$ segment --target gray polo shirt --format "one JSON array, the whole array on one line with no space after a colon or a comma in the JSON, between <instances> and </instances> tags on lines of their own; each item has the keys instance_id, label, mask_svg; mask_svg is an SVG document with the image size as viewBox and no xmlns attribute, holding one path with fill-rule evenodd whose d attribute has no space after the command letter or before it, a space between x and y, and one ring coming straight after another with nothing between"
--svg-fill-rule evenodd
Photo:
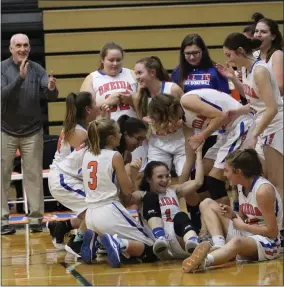
<instances>
[{"instance_id":1,"label":"gray polo shirt","mask_svg":"<svg viewBox=\"0 0 284 287\"><path fill-rule=\"evenodd\" d=\"M13 136L28 136L33 134L42 128L40 101L41 97L50 100L56 100L58 96L58 90L51 91L47 89L48 83L48 76L45 70L41 66L34 62L29 60L29 67L25 79L21 79L19 72L19 65L15 64L11 56L9 59L1 62L1 109L2 113L1 126L2 131Z\"/></svg>"}]
</instances>

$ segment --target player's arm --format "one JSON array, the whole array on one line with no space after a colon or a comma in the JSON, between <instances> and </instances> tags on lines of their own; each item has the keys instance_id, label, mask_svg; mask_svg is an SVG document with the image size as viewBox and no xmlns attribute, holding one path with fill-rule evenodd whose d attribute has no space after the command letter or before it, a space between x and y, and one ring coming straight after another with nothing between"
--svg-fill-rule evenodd
<instances>
[{"instance_id":1,"label":"player's arm","mask_svg":"<svg viewBox=\"0 0 284 287\"><path fill-rule=\"evenodd\" d=\"M208 118L211 119L208 126L198 135L203 138L203 140L207 139L211 134L217 130L219 130L222 126L227 124L229 119L227 113L216 108L208 104L203 102L198 96L199 95L192 95L189 97L183 97L181 100L182 106L186 109L190 110L200 115Z\"/></svg>"},{"instance_id":2,"label":"player's arm","mask_svg":"<svg viewBox=\"0 0 284 287\"><path fill-rule=\"evenodd\" d=\"M260 99L265 103L266 107L266 108L260 120L253 131L253 137L258 137L269 125L274 118L278 111L277 110L277 106L276 101L273 95L273 90L271 82L270 77L269 71L265 68L261 66L257 66L255 69L254 74L254 80L258 90Z\"/></svg>"},{"instance_id":3,"label":"player's arm","mask_svg":"<svg viewBox=\"0 0 284 287\"><path fill-rule=\"evenodd\" d=\"M70 137L69 141L68 141L70 145L74 148L80 147L79 146L83 143L84 143L87 138L87 134L86 131L81 130L77 130L73 132Z\"/></svg>"},{"instance_id":4,"label":"player's arm","mask_svg":"<svg viewBox=\"0 0 284 287\"><path fill-rule=\"evenodd\" d=\"M261 213L264 219L264 225L251 224L244 224L243 230L255 234L263 235L263 236L271 238L277 238L279 230L278 229L277 220L275 214L275 203L276 197L274 188L269 184L262 184L256 194L256 200L258 204Z\"/></svg>"},{"instance_id":5,"label":"player's arm","mask_svg":"<svg viewBox=\"0 0 284 287\"><path fill-rule=\"evenodd\" d=\"M187 181L190 177L190 173L195 161L195 153L188 143L189 138L193 135L193 130L184 124L183 127L183 131L185 139L185 148L186 160L184 164L181 176L179 178L179 183L181 183L181 184Z\"/></svg>"},{"instance_id":6,"label":"player's arm","mask_svg":"<svg viewBox=\"0 0 284 287\"><path fill-rule=\"evenodd\" d=\"M92 76L90 73L84 80L80 88L80 92L86 91L87 92L91 93L94 98L95 96L95 91L93 89L92 83L93 81Z\"/></svg>"},{"instance_id":7,"label":"player's arm","mask_svg":"<svg viewBox=\"0 0 284 287\"><path fill-rule=\"evenodd\" d=\"M184 93L182 89L177 84L173 84L171 88L171 95L172 95L178 99L179 100L180 100Z\"/></svg>"},{"instance_id":8,"label":"player's arm","mask_svg":"<svg viewBox=\"0 0 284 287\"><path fill-rule=\"evenodd\" d=\"M196 163L195 161L196 168L196 172L195 179L191 180L189 179L184 183L177 186L176 191L178 197L184 197L186 201L188 196L189 198L192 192L196 192L203 184L204 178L204 172L202 160L202 150L203 144L198 147L198 148L196 152Z\"/></svg>"},{"instance_id":9,"label":"player's arm","mask_svg":"<svg viewBox=\"0 0 284 287\"><path fill-rule=\"evenodd\" d=\"M283 51L278 50L273 53L272 62L272 69L277 81L280 92L280 93L283 97L284 93L283 82Z\"/></svg>"}]
</instances>

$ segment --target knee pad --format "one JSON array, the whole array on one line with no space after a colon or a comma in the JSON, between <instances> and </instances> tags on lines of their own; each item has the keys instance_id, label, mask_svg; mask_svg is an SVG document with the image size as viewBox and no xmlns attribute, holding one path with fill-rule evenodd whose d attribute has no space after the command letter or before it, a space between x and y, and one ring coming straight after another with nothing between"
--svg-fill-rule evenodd
<instances>
[{"instance_id":1,"label":"knee pad","mask_svg":"<svg viewBox=\"0 0 284 287\"><path fill-rule=\"evenodd\" d=\"M143 217L148 221L150 218L155 217L162 217L161 212L159 201L159 195L153 192L147 192L143 198Z\"/></svg>"},{"instance_id":2,"label":"knee pad","mask_svg":"<svg viewBox=\"0 0 284 287\"><path fill-rule=\"evenodd\" d=\"M138 257L137 258L141 260L144 263L154 262L160 259L153 253L153 246L149 246L145 244L144 245L145 247L143 253Z\"/></svg>"},{"instance_id":3,"label":"knee pad","mask_svg":"<svg viewBox=\"0 0 284 287\"><path fill-rule=\"evenodd\" d=\"M174 230L177 236L182 237L189 231L192 230L196 232L195 228L192 225L192 223L190 219L186 213L184 212L178 212L174 217L173 221L174 223Z\"/></svg>"},{"instance_id":4,"label":"knee pad","mask_svg":"<svg viewBox=\"0 0 284 287\"><path fill-rule=\"evenodd\" d=\"M225 185L225 182L223 181L210 176L206 176L204 179L206 182L207 188L209 192L212 199L215 200L228 196L227 193Z\"/></svg>"}]
</instances>

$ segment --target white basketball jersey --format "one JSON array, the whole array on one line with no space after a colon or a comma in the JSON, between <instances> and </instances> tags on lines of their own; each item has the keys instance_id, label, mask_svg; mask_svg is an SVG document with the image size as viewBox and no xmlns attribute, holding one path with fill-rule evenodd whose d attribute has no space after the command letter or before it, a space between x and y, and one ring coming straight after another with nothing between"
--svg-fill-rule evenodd
<instances>
[{"instance_id":1,"label":"white basketball jersey","mask_svg":"<svg viewBox=\"0 0 284 287\"><path fill-rule=\"evenodd\" d=\"M256 124L258 124L262 117L267 107L263 100L259 99L259 91L257 87L253 78L255 67L261 66L265 68L269 71L273 92L273 96L275 99L278 111L278 112L267 128L264 131L262 135L266 136L276 132L283 128L283 101L281 97L279 88L275 77L272 71L267 64L263 61L256 61L253 65L250 71L247 71L247 75L243 77L243 81L245 94L251 108L255 111L256 115Z\"/></svg>"},{"instance_id":2,"label":"white basketball jersey","mask_svg":"<svg viewBox=\"0 0 284 287\"><path fill-rule=\"evenodd\" d=\"M200 99L204 102L221 111L227 111L232 109L236 109L242 107L240 103L228 94L214 89L209 89L201 89L193 90L183 95L182 98L189 97L193 94L198 95ZM210 122L210 119L202 115L199 115L196 113L186 109L181 105L184 111L184 117L185 123L188 127L199 130L204 130ZM239 121L237 119L235 122Z\"/></svg>"},{"instance_id":3,"label":"white basketball jersey","mask_svg":"<svg viewBox=\"0 0 284 287\"><path fill-rule=\"evenodd\" d=\"M84 187L86 195L86 202L91 203L94 207L98 207L103 205L112 203L114 201L119 201L118 195L119 191L115 183L115 172L112 165L113 157L115 155L116 151L106 149L102 149L100 155L97 156L88 151L85 153L82 166L83 179Z\"/></svg>"},{"instance_id":4,"label":"white basketball jersey","mask_svg":"<svg viewBox=\"0 0 284 287\"><path fill-rule=\"evenodd\" d=\"M110 97L110 95L118 93L127 93L132 95L136 94L137 90L137 85L136 81L133 77L130 69L122 68L120 72L117 76L113 77L105 74L102 70L98 70L92 73L91 73L93 81L92 86L96 96L96 102L99 103ZM133 107L129 105L119 104L111 108L111 118L116 121L122 115L127 115L131 117L137 117L136 113Z\"/></svg>"},{"instance_id":5,"label":"white basketball jersey","mask_svg":"<svg viewBox=\"0 0 284 287\"><path fill-rule=\"evenodd\" d=\"M77 178L81 180L83 180L82 173L82 164L84 155L86 151L86 147L82 145L81 146L77 148L70 154L60 162L57 165L57 169L65 174L69 175L69 176Z\"/></svg>"},{"instance_id":6,"label":"white basketball jersey","mask_svg":"<svg viewBox=\"0 0 284 287\"><path fill-rule=\"evenodd\" d=\"M171 89L174 83L172 82L168 82L162 81L161 89L159 93L161 94L165 93L163 94L171 94ZM148 92L148 106L150 102L151 102L152 98L149 91Z\"/></svg>"},{"instance_id":7,"label":"white basketball jersey","mask_svg":"<svg viewBox=\"0 0 284 287\"><path fill-rule=\"evenodd\" d=\"M64 130L62 130L57 144L57 150L54 157L52 164L51 163L50 168L54 168L56 166L72 152L73 152L74 148L66 141L65 140ZM81 130L85 132L87 137L87 130L83 127L81 125L77 124L74 130Z\"/></svg>"},{"instance_id":8,"label":"white basketball jersey","mask_svg":"<svg viewBox=\"0 0 284 287\"><path fill-rule=\"evenodd\" d=\"M277 219L277 224L280 231L282 229L283 209L282 201L280 196L278 192L274 186L266 179L262 177L258 177L252 184L252 188L247 197L243 193L242 186L238 185L239 197L239 208L242 213L247 217L246 223L251 224L265 225L264 219L260 210L256 199L256 195L259 189L262 184L268 184L274 187L276 198L275 203L275 207L274 211Z\"/></svg>"},{"instance_id":9,"label":"white basketball jersey","mask_svg":"<svg viewBox=\"0 0 284 287\"><path fill-rule=\"evenodd\" d=\"M159 193L159 200L163 221L168 222L172 222L174 217L177 213L181 211L178 198L177 197L176 192L172 189L168 188L170 189L167 189L166 193Z\"/></svg>"}]
</instances>

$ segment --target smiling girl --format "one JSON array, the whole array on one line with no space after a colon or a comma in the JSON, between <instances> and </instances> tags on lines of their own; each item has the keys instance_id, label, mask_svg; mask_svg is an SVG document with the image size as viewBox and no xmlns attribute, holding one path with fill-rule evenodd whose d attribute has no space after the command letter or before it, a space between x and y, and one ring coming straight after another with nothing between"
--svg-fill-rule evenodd
<instances>
[{"instance_id":1,"label":"smiling girl","mask_svg":"<svg viewBox=\"0 0 284 287\"><path fill-rule=\"evenodd\" d=\"M270 260L279 257L280 251L280 229L282 224L283 214L282 202L279 194L276 189L269 181L262 177L262 165L254 149L248 149L243 151L237 150L227 156L225 164L225 170L224 174L233 185L238 185L240 210L239 214L235 213L230 206L219 204L210 199L206 199L201 203L200 208L204 221L212 237L213 243L213 248L208 241L202 242L195 250L191 257L187 258L182 264L184 272L193 272L211 266L220 265L230 261L238 259L250 261L259 261Z\"/></svg>"}]
</instances>

